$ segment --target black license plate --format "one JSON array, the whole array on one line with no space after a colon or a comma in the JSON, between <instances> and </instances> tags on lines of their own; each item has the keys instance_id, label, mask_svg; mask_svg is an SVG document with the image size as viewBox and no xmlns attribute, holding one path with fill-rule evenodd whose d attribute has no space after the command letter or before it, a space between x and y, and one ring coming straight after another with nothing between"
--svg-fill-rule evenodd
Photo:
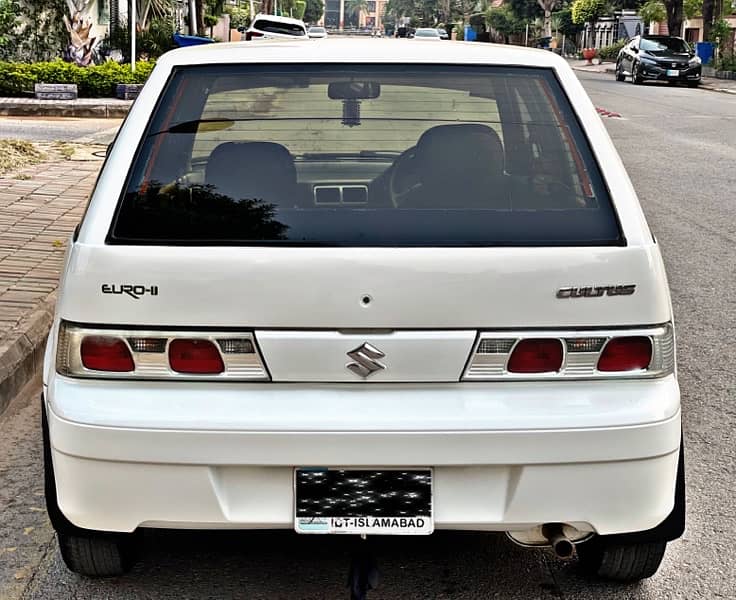
<instances>
[{"instance_id":1,"label":"black license plate","mask_svg":"<svg viewBox=\"0 0 736 600\"><path fill-rule=\"evenodd\" d=\"M432 499L432 469L393 469L373 470L351 469L312 469L302 468L295 470L295 530L300 533L323 533L420 535L433 533Z\"/></svg>"}]
</instances>

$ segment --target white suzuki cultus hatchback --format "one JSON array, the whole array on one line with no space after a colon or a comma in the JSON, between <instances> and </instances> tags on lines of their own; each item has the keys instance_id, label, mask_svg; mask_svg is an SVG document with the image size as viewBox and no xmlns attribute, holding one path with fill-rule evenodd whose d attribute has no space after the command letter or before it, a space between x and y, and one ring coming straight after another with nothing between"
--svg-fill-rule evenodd
<instances>
[{"instance_id":1,"label":"white suzuki cultus hatchback","mask_svg":"<svg viewBox=\"0 0 736 600\"><path fill-rule=\"evenodd\" d=\"M45 364L44 417L47 504L64 559L71 570L88 575L117 575L132 566L138 531L147 528L292 529L301 534L427 534L446 529L505 532L520 545L553 547L559 556L579 555L582 567L611 580L632 581L655 574L669 542L683 534L685 519L684 472L672 312L663 262L625 170L591 102L565 61L551 52L468 42L418 46L409 41L330 39L315 43L220 44L174 51L161 58L110 149L85 216L70 242Z\"/></svg>"}]
</instances>

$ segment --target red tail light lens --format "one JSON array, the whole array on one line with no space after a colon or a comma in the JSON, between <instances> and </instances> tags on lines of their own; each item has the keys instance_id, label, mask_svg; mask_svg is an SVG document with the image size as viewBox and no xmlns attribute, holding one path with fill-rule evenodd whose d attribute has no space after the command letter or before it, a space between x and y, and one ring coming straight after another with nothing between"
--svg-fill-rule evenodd
<instances>
[{"instance_id":1,"label":"red tail light lens","mask_svg":"<svg viewBox=\"0 0 736 600\"><path fill-rule=\"evenodd\" d=\"M98 371L119 372L126 372L133 371L135 367L133 359L129 349L123 339L110 336L85 336L82 341L80 350L82 363L85 368Z\"/></svg>"},{"instance_id":2,"label":"red tail light lens","mask_svg":"<svg viewBox=\"0 0 736 600\"><path fill-rule=\"evenodd\" d=\"M224 365L220 354L215 345L210 340L196 339L175 339L169 343L169 363L172 369L180 373L195 374L218 374L224 372Z\"/></svg>"},{"instance_id":3,"label":"red tail light lens","mask_svg":"<svg viewBox=\"0 0 736 600\"><path fill-rule=\"evenodd\" d=\"M612 338L605 347L599 359L597 367L598 371L609 372L616 372L646 369L652 361L652 344L650 338L642 336Z\"/></svg>"},{"instance_id":4,"label":"red tail light lens","mask_svg":"<svg viewBox=\"0 0 736 600\"><path fill-rule=\"evenodd\" d=\"M560 370L563 360L563 350L561 341L557 339L542 339L523 339L516 345L508 362L507 371L514 373L535 373L556 372Z\"/></svg>"},{"instance_id":5,"label":"red tail light lens","mask_svg":"<svg viewBox=\"0 0 736 600\"><path fill-rule=\"evenodd\" d=\"M256 37L263 37L264 34L259 32L246 32L246 41L248 41Z\"/></svg>"}]
</instances>

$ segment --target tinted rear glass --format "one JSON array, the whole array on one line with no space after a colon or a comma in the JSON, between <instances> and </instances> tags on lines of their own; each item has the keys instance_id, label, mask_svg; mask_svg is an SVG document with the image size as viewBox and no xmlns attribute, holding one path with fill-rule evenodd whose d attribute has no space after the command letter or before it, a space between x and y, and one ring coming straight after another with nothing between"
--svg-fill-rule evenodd
<instances>
[{"instance_id":1,"label":"tinted rear glass","mask_svg":"<svg viewBox=\"0 0 736 600\"><path fill-rule=\"evenodd\" d=\"M275 33L292 35L297 36L304 36L306 32L304 27L299 24L276 21L265 19L259 19L254 22L253 28L259 31L270 33Z\"/></svg>"},{"instance_id":2,"label":"tinted rear glass","mask_svg":"<svg viewBox=\"0 0 736 600\"><path fill-rule=\"evenodd\" d=\"M616 217L587 142L552 70L521 68L395 65L211 65L180 68L173 73L138 151L108 239L108 243L393 246L608 245L622 243Z\"/></svg>"}]
</instances>

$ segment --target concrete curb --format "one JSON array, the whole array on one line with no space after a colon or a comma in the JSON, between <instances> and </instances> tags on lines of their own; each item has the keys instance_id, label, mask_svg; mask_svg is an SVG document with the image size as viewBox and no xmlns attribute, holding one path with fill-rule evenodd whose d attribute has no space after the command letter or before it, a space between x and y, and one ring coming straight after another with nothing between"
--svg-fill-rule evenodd
<instances>
[{"instance_id":1,"label":"concrete curb","mask_svg":"<svg viewBox=\"0 0 736 600\"><path fill-rule=\"evenodd\" d=\"M23 319L16 330L6 339L0 343L0 415L4 412L10 402L36 374L40 372L42 368L44 352L48 333L52 323L57 294L53 291L37 308Z\"/></svg>"},{"instance_id":2,"label":"concrete curb","mask_svg":"<svg viewBox=\"0 0 736 600\"><path fill-rule=\"evenodd\" d=\"M133 101L115 100L107 100L83 99L75 101L43 100L24 98L1 98L0 103L0 116L29 117L40 117L44 116L63 117L96 118L125 118Z\"/></svg>"}]
</instances>

